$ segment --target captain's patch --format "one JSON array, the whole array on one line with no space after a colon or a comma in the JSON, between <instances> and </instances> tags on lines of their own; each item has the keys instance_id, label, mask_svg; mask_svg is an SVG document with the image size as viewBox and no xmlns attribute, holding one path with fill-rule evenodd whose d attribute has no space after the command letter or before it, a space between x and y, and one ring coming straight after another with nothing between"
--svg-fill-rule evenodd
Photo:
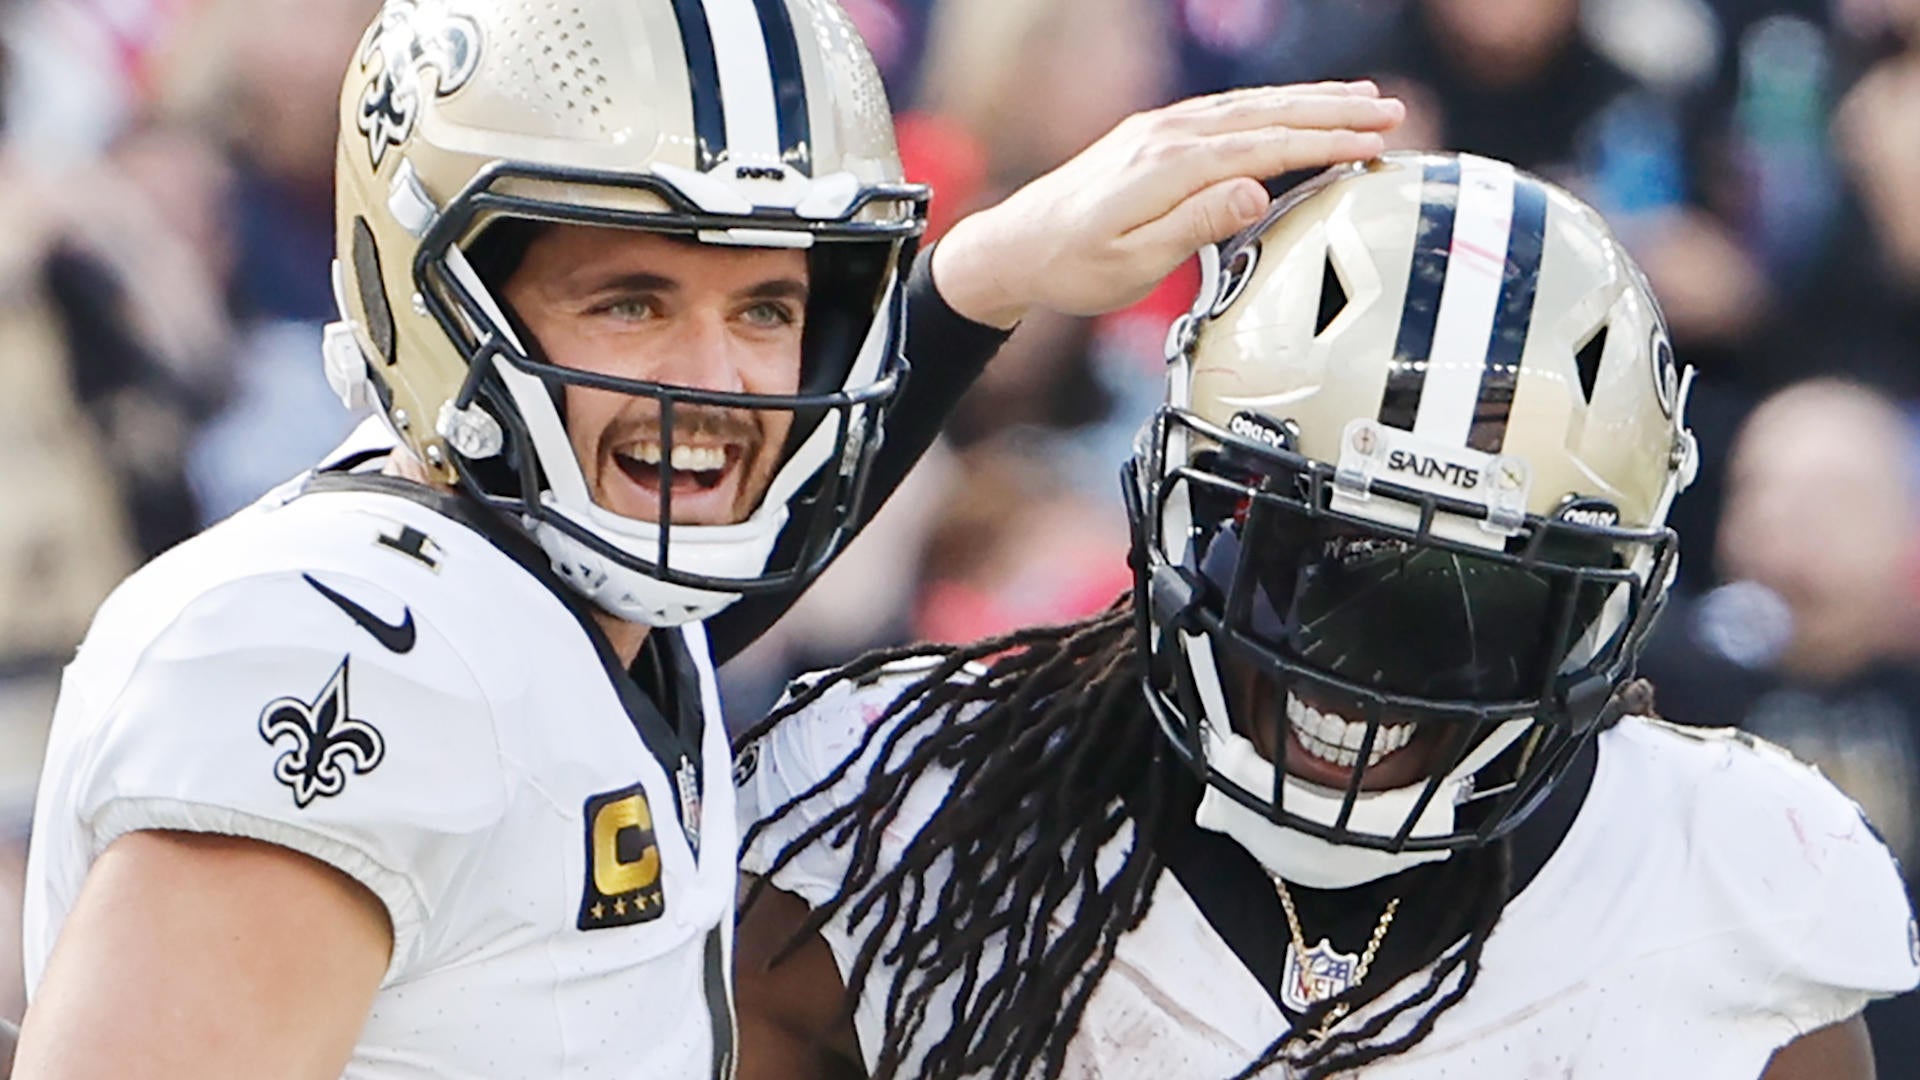
<instances>
[{"instance_id":1,"label":"captain's patch","mask_svg":"<svg viewBox=\"0 0 1920 1080\"><path fill-rule=\"evenodd\" d=\"M661 880L661 858L653 827L653 814L642 785L592 797L585 803L586 876L577 927L584 931L626 926L659 918L664 913L664 891Z\"/></svg>"}]
</instances>

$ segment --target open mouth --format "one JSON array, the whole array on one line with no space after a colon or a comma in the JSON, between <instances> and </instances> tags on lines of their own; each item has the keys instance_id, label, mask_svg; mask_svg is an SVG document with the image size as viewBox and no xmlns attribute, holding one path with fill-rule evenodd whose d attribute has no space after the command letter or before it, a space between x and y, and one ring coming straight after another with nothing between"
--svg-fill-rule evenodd
<instances>
[{"instance_id":1,"label":"open mouth","mask_svg":"<svg viewBox=\"0 0 1920 1080\"><path fill-rule=\"evenodd\" d=\"M1431 735L1416 721L1382 722L1364 763L1359 758L1368 727L1367 722L1351 720L1330 708L1318 707L1288 691L1285 709L1289 744L1287 756L1288 771L1300 779L1335 790L1345 790L1357 768L1363 769L1362 790L1383 790L1406 786L1424 778L1428 761L1440 741L1437 728Z\"/></svg>"},{"instance_id":2,"label":"open mouth","mask_svg":"<svg viewBox=\"0 0 1920 1080\"><path fill-rule=\"evenodd\" d=\"M744 442L675 444L668 468L663 462L663 448L658 442L644 441L629 444L611 453L612 462L627 483L602 493L609 509L643 520L659 520L662 501L667 497L670 478L673 521L682 524L715 525L733 524L741 518L740 501L752 448Z\"/></svg>"}]
</instances>

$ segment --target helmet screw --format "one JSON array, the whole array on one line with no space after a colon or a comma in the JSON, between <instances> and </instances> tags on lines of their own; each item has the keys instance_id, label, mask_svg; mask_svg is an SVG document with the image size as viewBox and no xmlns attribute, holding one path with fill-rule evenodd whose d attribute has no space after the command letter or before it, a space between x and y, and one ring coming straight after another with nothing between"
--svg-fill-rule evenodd
<instances>
[{"instance_id":1,"label":"helmet screw","mask_svg":"<svg viewBox=\"0 0 1920 1080\"><path fill-rule=\"evenodd\" d=\"M1354 450L1361 455L1369 457L1373 456L1379 448L1379 435L1371 426L1359 426L1352 432L1351 443Z\"/></svg>"}]
</instances>

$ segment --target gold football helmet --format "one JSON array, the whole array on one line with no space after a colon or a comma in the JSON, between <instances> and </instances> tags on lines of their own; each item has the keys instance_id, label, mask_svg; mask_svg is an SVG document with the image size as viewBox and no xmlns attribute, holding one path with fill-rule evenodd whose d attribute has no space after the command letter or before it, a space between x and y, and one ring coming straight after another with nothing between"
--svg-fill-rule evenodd
<instances>
[{"instance_id":1,"label":"gold football helmet","mask_svg":"<svg viewBox=\"0 0 1920 1080\"><path fill-rule=\"evenodd\" d=\"M1289 879L1326 887L1354 885L1504 834L1536 807L1598 727L1604 707L1627 677L1676 568L1676 538L1665 522L1673 498L1690 481L1698 454L1682 419L1686 387L1649 285L1596 212L1565 191L1503 163L1466 155L1396 155L1334 169L1278 200L1266 221L1210 256L1195 308L1173 330L1168 402L1143 433L1128 475L1144 647L1152 658L1149 696L1170 737L1209 782L1201 822L1232 833Z\"/></svg>"},{"instance_id":2,"label":"gold football helmet","mask_svg":"<svg viewBox=\"0 0 1920 1080\"><path fill-rule=\"evenodd\" d=\"M880 77L852 25L831 0L387 0L349 68L342 96L335 284L342 320L328 331L327 372L348 402L374 405L435 475L521 519L551 556L559 573L602 608L629 620L662 626L707 617L748 592L795 588L817 573L845 539L891 402L902 384L902 285L924 222L926 189L904 183ZM551 363L515 324L474 256L510 220L652 230L707 244L804 249L811 269L800 392L790 396L725 393L587 374ZM694 526L626 518L594 503L565 432L559 390L573 384L649 398L660 411L669 491L675 407L790 410L794 417L785 457L758 509L740 524Z\"/></svg>"}]
</instances>

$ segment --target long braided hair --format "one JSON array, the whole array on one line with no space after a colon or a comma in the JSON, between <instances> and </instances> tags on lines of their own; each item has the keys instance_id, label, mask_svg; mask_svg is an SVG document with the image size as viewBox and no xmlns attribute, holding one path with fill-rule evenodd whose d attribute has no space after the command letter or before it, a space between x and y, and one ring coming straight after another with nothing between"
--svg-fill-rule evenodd
<instances>
[{"instance_id":1,"label":"long braided hair","mask_svg":"<svg viewBox=\"0 0 1920 1080\"><path fill-rule=\"evenodd\" d=\"M873 1072L877 1080L891 1080L911 1066L916 1077L1056 1078L1093 990L1113 959L1118 940L1145 917L1163 864L1148 838L1192 776L1164 740L1141 691L1145 665L1136 644L1131 596L1100 615L1071 625L1028 629L961 647L923 645L871 653L805 686L739 741L748 746L843 683L857 684L911 660L919 673L872 721L862 742L831 774L751 828L745 843L863 766L860 796L830 809L779 852L744 903L750 907L769 878L815 843L850 849L850 866L836 893L818 905L774 964L842 913L861 942L846 977L849 1011L880 963L885 971L884 1037ZM1433 866L1420 892L1448 898L1429 947L1371 971L1362 983L1313 1007L1234 1079L1251 1078L1282 1062L1301 1080L1327 1077L1406 1050L1426 1036L1437 1017L1464 997L1477 977L1482 950L1509 896L1512 853L1502 840ZM891 865L881 865L881 842L914 785L931 768L951 771L950 792ZM1308 1036L1340 1006L1353 1011L1430 963L1427 983L1363 1023L1316 1040ZM1119 849L1117 870L1102 855L1131 822L1139 826ZM1395 1039L1382 1038L1393 1022L1424 1006L1412 1025ZM917 1062L908 1056L930 1023L938 1033Z\"/></svg>"}]
</instances>

